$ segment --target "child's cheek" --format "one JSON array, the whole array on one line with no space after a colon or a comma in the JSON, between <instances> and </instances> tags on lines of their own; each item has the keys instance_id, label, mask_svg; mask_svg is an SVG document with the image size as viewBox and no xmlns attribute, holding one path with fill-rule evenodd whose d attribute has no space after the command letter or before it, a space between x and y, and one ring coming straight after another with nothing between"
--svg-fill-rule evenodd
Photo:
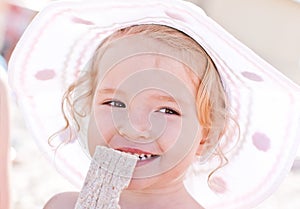
<instances>
[{"instance_id":1,"label":"child's cheek","mask_svg":"<svg viewBox=\"0 0 300 209\"><path fill-rule=\"evenodd\" d=\"M107 145L113 135L114 128L112 119L111 114L110 114L105 111L98 111L98 112L91 116L90 123L89 121L88 136L88 142L89 150L91 155L93 154L96 146L101 145Z\"/></svg>"},{"instance_id":2,"label":"child's cheek","mask_svg":"<svg viewBox=\"0 0 300 209\"><path fill-rule=\"evenodd\" d=\"M177 147L175 147L178 141L178 140L182 140L180 134L181 136L182 130L180 117L173 119L168 119L166 120L166 124L161 136L157 139L157 142L164 152L166 152L171 149L175 148Z\"/></svg>"}]
</instances>

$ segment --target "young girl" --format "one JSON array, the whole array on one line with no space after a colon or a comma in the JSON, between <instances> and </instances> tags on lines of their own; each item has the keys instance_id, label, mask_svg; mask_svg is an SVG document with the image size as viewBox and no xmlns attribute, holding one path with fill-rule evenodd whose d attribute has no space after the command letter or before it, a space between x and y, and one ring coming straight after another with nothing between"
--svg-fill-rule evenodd
<instances>
[{"instance_id":1,"label":"young girl","mask_svg":"<svg viewBox=\"0 0 300 209\"><path fill-rule=\"evenodd\" d=\"M98 145L134 155L138 158L130 183L118 198L120 208L251 208L271 194L290 168L294 158L299 135L299 88L276 71L228 34L211 20L197 6L181 1L131 1L92 1L81 3L64 2L56 3L42 11L28 28L14 53L10 63L11 81L22 104L29 121L42 149L55 156L56 167L75 184L81 185L88 169L89 161ZM74 208L79 192L67 192L54 196L44 208ZM48 137L52 145L58 143L53 152L47 143ZM63 114L59 111L62 103Z\"/></svg>"},{"instance_id":2,"label":"young girl","mask_svg":"<svg viewBox=\"0 0 300 209\"><path fill-rule=\"evenodd\" d=\"M225 94L218 74L212 62L203 49L194 41L183 33L169 27L157 25L139 25L122 29L109 36L96 51L91 63L86 69L86 73L69 88L65 98L65 102L75 115L89 115L87 135L89 152L93 155L96 146L101 145L125 152L129 152L140 156L134 176L127 190L122 193L120 204L122 208L184 208L203 208L194 201L186 190L183 184L184 174L193 161L195 157L210 153L223 134L227 112ZM65 201L74 197L70 194L64 194L61 198ZM82 86L88 88L82 90L75 91ZM48 207L52 208L54 203L50 202ZM76 117L68 121L76 121ZM85 106L79 103L83 100Z\"/></svg>"}]
</instances>

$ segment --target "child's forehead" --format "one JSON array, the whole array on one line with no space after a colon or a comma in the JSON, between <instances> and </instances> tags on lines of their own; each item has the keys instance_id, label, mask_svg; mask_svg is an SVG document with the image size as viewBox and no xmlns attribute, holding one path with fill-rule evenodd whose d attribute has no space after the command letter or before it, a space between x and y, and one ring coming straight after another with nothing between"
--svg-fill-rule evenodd
<instances>
[{"instance_id":1,"label":"child's forehead","mask_svg":"<svg viewBox=\"0 0 300 209\"><path fill-rule=\"evenodd\" d=\"M182 63L172 58L167 56L150 53L145 53L129 57L120 61L111 68L104 74L99 75L98 79L98 84L100 88L115 89L121 88L122 89L127 89L128 92L133 91L131 90L137 91L137 89L160 89L165 91L172 92L180 87L181 85L180 89L189 89L189 93L190 92L196 93L196 88L199 84L199 80L197 76L188 68Z\"/></svg>"},{"instance_id":2,"label":"child's forehead","mask_svg":"<svg viewBox=\"0 0 300 209\"><path fill-rule=\"evenodd\" d=\"M191 53L190 51L173 47L161 40L156 39L143 35L132 35L124 37L111 41L105 48L101 49L102 56L99 60L98 66L98 70L100 70L100 74L104 75L108 70L112 68L123 60L134 57L143 57L139 55L149 54L153 55L153 58L157 55L156 57L168 57L179 63L181 63L192 71L197 77L201 78L205 68L206 62L205 58L197 53Z\"/></svg>"}]
</instances>

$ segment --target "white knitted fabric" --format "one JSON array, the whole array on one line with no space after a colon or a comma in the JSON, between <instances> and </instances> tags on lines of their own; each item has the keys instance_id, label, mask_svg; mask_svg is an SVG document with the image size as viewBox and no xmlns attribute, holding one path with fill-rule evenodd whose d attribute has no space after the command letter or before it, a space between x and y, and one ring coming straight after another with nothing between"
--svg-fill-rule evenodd
<instances>
[{"instance_id":1,"label":"white knitted fabric","mask_svg":"<svg viewBox=\"0 0 300 209\"><path fill-rule=\"evenodd\" d=\"M133 155L115 150L107 147L97 146L92 160L83 186L78 198L75 209L119 209L120 207L118 203L122 190L128 186L132 177L135 166L137 161L137 157Z\"/></svg>"}]
</instances>

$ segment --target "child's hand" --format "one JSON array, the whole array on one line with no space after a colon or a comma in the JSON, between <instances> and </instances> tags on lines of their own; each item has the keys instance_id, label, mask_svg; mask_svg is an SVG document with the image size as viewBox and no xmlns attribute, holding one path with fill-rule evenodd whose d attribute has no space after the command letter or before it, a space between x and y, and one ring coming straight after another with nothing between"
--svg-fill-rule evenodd
<instances>
[{"instance_id":1,"label":"child's hand","mask_svg":"<svg viewBox=\"0 0 300 209\"><path fill-rule=\"evenodd\" d=\"M86 177L85 182L79 195L76 205L75 209L117 209L121 207L118 204L120 196L122 190L127 187L130 182L137 161L137 157L133 156L133 155L117 151L109 148L97 146L95 151L89 170Z\"/></svg>"}]
</instances>

